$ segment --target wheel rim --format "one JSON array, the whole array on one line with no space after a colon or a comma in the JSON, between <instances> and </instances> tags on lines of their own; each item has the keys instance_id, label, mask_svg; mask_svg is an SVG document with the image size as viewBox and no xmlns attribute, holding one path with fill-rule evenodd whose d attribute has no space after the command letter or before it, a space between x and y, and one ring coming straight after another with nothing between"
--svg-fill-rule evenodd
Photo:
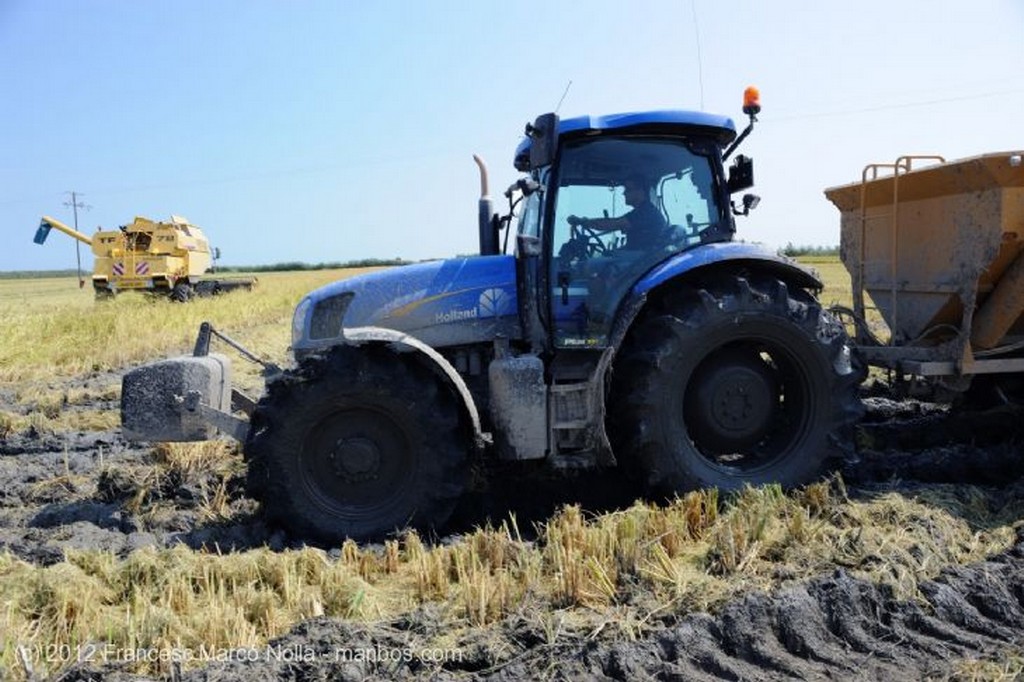
<instances>
[{"instance_id":1,"label":"wheel rim","mask_svg":"<svg viewBox=\"0 0 1024 682\"><path fill-rule=\"evenodd\" d=\"M415 474L416 456L405 433L394 419L385 412L364 408L337 410L318 422L305 439L300 456L299 469L303 486L319 503L340 517L355 520L370 517L379 518L393 512L404 499Z\"/></svg>"},{"instance_id":2,"label":"wheel rim","mask_svg":"<svg viewBox=\"0 0 1024 682\"><path fill-rule=\"evenodd\" d=\"M810 412L814 409L809 374L797 355L783 344L760 339L753 339L734 342L718 348L703 359L691 375L684 390L682 411L687 433L702 458L713 467L748 473L771 466L790 455L799 448L813 422Z\"/></svg>"}]
</instances>

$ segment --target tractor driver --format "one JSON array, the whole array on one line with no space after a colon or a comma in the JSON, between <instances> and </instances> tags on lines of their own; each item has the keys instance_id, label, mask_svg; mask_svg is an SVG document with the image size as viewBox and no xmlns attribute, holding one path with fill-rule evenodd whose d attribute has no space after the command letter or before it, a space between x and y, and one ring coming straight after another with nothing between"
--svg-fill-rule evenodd
<instances>
[{"instance_id":1,"label":"tractor driver","mask_svg":"<svg viewBox=\"0 0 1024 682\"><path fill-rule=\"evenodd\" d=\"M572 215L568 216L567 221L572 226L582 226L602 233L617 230L622 231L627 237L626 250L650 250L663 245L668 225L665 217L651 200L651 186L649 181L640 175L632 175L623 182L625 203L633 208L623 216L612 218L589 218Z\"/></svg>"}]
</instances>

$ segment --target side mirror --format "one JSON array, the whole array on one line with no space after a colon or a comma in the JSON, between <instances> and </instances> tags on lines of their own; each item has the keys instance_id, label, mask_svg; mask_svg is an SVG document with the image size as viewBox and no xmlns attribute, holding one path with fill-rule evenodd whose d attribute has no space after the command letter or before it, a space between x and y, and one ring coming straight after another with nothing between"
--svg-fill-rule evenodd
<instances>
[{"instance_id":1,"label":"side mirror","mask_svg":"<svg viewBox=\"0 0 1024 682\"><path fill-rule=\"evenodd\" d=\"M752 187L754 184L752 159L743 155L737 155L730 166L727 184L727 187L730 194Z\"/></svg>"},{"instance_id":2,"label":"side mirror","mask_svg":"<svg viewBox=\"0 0 1024 682\"><path fill-rule=\"evenodd\" d=\"M733 215L740 215L744 216L748 215L750 211L756 208L760 202L760 196L748 193L743 195L741 208L737 208L734 201L732 204Z\"/></svg>"},{"instance_id":3,"label":"side mirror","mask_svg":"<svg viewBox=\"0 0 1024 682\"><path fill-rule=\"evenodd\" d=\"M530 168L533 169L549 165L553 163L557 146L557 137L559 118L554 112L538 116L533 124L527 124L525 134L530 138L531 142L529 158Z\"/></svg>"},{"instance_id":4,"label":"side mirror","mask_svg":"<svg viewBox=\"0 0 1024 682\"><path fill-rule=\"evenodd\" d=\"M520 191L524 197L528 197L537 191L542 189L542 185L531 178L524 177L519 179L508 188L505 193L505 198L511 198L515 191Z\"/></svg>"}]
</instances>

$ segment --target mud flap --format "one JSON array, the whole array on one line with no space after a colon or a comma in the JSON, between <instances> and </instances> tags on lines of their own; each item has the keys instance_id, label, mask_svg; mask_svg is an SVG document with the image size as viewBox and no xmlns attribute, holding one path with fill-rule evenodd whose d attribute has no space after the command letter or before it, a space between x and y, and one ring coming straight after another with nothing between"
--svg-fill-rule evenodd
<instances>
[{"instance_id":1,"label":"mud flap","mask_svg":"<svg viewBox=\"0 0 1024 682\"><path fill-rule=\"evenodd\" d=\"M167 441L176 442L210 440L218 430L209 419L207 407L218 412L231 414L231 367L229 358L218 353L201 357L185 356L166 360L139 367L127 373L122 379L121 411L122 431L126 439L136 441Z\"/></svg>"}]
</instances>

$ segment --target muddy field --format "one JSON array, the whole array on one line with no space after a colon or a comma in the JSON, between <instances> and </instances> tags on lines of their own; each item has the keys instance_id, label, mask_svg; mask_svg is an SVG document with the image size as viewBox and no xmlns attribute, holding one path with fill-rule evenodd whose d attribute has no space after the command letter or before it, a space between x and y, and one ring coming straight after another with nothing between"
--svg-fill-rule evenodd
<instances>
[{"instance_id":1,"label":"muddy field","mask_svg":"<svg viewBox=\"0 0 1024 682\"><path fill-rule=\"evenodd\" d=\"M712 613L656 613L632 639L614 627L578 629L568 622L554 633L525 612L488 626L465 630L454 643L445 633L449 626L429 604L392 621L366 623L323 618L303 622L265 649L234 652L225 660L169 669L173 677L197 680L331 679L348 680L408 678L561 679L947 679L962 673L963 660L986 659L1020 661L1024 646L1024 527L1018 522L1013 547L980 563L945 568L936 578L921 584L917 600L897 599L891 590L856 577L841 567L768 594L753 590ZM0 548L33 565L60 563L69 549L100 549L123 557L142 547L185 546L228 553L263 546L278 550L303 544L260 521L257 505L244 496L242 467L204 471L202 467L167 467L153 447L127 444L116 431L40 433L31 429L5 434L0 443ZM1024 503L1024 409L1008 407L963 416L934 405L868 397L868 414L859 434L859 458L842 472L848 494L855 500L895 490L911 496L938 484L970 484L983 504L1013 507ZM594 477L547 490L537 486L528 503L515 505L523 528L563 502L580 501L593 512L605 511L630 502L633 491L618 489L616 477ZM521 495L495 485L463 504L450 541ZM131 666L87 661L63 670L61 679L129 679ZM457 660L406 659L397 651L428 650L442 642L459 650ZM110 372L75 381L76 387L103 397L120 377ZM108 400L87 398L66 409L116 409ZM24 409L0 393L0 406L12 412ZM338 650L365 654L338 660Z\"/></svg>"}]
</instances>

